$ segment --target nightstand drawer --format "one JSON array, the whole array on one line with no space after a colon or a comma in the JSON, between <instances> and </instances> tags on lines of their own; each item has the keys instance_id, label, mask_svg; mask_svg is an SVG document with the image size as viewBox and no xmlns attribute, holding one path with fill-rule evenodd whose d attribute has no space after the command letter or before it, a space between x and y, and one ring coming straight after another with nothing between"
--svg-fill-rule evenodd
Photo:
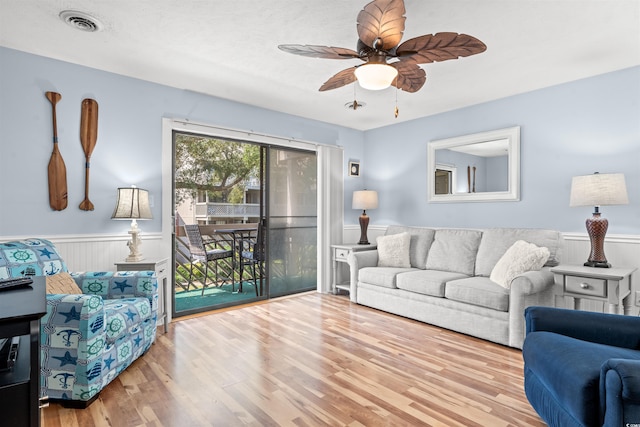
<instances>
[{"instance_id":1,"label":"nightstand drawer","mask_svg":"<svg viewBox=\"0 0 640 427\"><path fill-rule=\"evenodd\" d=\"M350 251L348 249L344 249L336 248L335 251L335 258L336 260L340 260L347 261L347 258Z\"/></svg>"},{"instance_id":2,"label":"nightstand drawer","mask_svg":"<svg viewBox=\"0 0 640 427\"><path fill-rule=\"evenodd\" d=\"M606 297L607 293L606 280L600 279L571 276L566 276L566 292L576 294L600 297Z\"/></svg>"}]
</instances>

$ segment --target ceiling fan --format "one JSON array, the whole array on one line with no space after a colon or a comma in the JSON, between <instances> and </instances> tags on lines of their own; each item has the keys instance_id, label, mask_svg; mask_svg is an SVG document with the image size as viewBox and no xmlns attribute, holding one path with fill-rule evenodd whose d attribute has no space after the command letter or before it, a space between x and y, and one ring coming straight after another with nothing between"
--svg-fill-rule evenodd
<instances>
[{"instance_id":1,"label":"ceiling fan","mask_svg":"<svg viewBox=\"0 0 640 427\"><path fill-rule=\"evenodd\" d=\"M486 44L469 35L447 32L425 35L410 39L400 44L405 25L405 8L403 0L374 0L366 5L357 17L357 28L358 36L357 51L346 48L312 45L286 44L277 47L286 52L302 56L331 59L361 59L364 63L341 71L334 75L321 86L319 91L332 90L358 81L363 88L373 90L381 90L392 85L402 90L413 93L421 89L426 81L426 73L418 64L438 62L477 54L486 51Z\"/></svg>"}]
</instances>

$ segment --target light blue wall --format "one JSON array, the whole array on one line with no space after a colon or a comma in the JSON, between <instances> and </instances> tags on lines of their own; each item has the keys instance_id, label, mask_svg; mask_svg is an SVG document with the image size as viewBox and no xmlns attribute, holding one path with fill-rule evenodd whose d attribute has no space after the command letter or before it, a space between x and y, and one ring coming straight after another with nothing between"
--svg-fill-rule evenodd
<instances>
[{"instance_id":1,"label":"light blue wall","mask_svg":"<svg viewBox=\"0 0 640 427\"><path fill-rule=\"evenodd\" d=\"M568 208L571 176L599 171L625 173L631 205L604 207L602 212L610 221L610 233L640 234L640 66L612 73L367 132L358 131L70 64L0 47L0 236L32 235L36 236L120 233L129 226L110 220L117 187L133 184L149 189L154 199L153 220L140 224L145 232L160 232L161 180L161 117L187 118L194 121L344 147L345 224L357 224L359 212L351 209L351 192L365 188L379 190L380 208L369 212L372 224L396 224L469 227L504 226L548 227L564 231L584 232L583 222L590 214L591 208ZM516 125L522 126L522 198L521 202L448 204L426 203L426 146L428 141ZM47 166L51 152L51 108L43 93L49 90L63 94L58 107L58 129L61 152L67 166L69 208L54 213L48 205ZM84 196L84 156L79 140L80 102L88 96L99 102L99 133L91 164L90 197L96 208L92 213L77 209ZM346 177L349 160L361 162L362 177Z\"/></svg>"},{"instance_id":2,"label":"light blue wall","mask_svg":"<svg viewBox=\"0 0 640 427\"><path fill-rule=\"evenodd\" d=\"M364 180L368 188L379 192L379 209L368 212L371 219L370 225L398 223L408 225L468 227L488 227L501 226L550 228L568 232L585 232L584 220L591 215L591 207L569 208L570 179L577 175L620 172L625 174L630 204L623 206L607 206L602 208L603 215L610 220L609 233L622 234L640 234L640 66L624 70L557 86L366 132ZM465 203L427 203L426 185L427 143L432 140L509 127L521 125L521 202ZM346 215L346 223L357 224L357 215Z\"/></svg>"},{"instance_id":3,"label":"light blue wall","mask_svg":"<svg viewBox=\"0 0 640 427\"><path fill-rule=\"evenodd\" d=\"M0 50L0 236L31 235L35 236L101 234L118 233L129 228L128 224L110 219L115 203L116 187L134 184L149 190L154 200L153 220L139 223L144 232L159 232L161 228L160 214L161 200L161 121L163 117L186 118L192 121L333 145L353 146L358 157L362 155L362 132L156 84L4 48ZM63 96L57 107L59 146L67 168L69 204L65 210L58 212L50 210L48 199L47 166L52 150L51 106L43 94L47 91L58 92ZM91 161L90 196L96 210L89 212L81 211L78 207L84 196L84 154L79 140L80 110L81 100L88 97L96 99L99 105L98 139Z\"/></svg>"}]
</instances>

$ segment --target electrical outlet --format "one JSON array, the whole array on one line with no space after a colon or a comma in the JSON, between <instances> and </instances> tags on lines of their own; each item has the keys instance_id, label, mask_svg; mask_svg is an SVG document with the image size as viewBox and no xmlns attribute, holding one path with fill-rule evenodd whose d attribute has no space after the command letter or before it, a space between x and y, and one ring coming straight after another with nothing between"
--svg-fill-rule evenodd
<instances>
[{"instance_id":1,"label":"electrical outlet","mask_svg":"<svg viewBox=\"0 0 640 427\"><path fill-rule=\"evenodd\" d=\"M638 291L635 291L635 305L640 307L640 290L636 290Z\"/></svg>"}]
</instances>

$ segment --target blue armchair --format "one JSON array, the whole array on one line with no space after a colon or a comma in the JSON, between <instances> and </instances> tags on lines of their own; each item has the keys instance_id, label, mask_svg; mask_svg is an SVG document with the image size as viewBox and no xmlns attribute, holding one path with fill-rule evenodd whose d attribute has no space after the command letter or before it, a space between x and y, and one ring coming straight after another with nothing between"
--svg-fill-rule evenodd
<instances>
[{"instance_id":1,"label":"blue armchair","mask_svg":"<svg viewBox=\"0 0 640 427\"><path fill-rule=\"evenodd\" d=\"M68 407L86 407L97 398L100 391L132 363L149 349L156 336L157 305L158 299L155 271L71 273L68 277L66 264L50 241L43 239L26 240L0 243L0 278L19 276L27 273L39 276L65 276L71 283L72 293L49 293L49 282L47 286L47 313L41 320L41 395Z\"/></svg>"},{"instance_id":2,"label":"blue armchair","mask_svg":"<svg viewBox=\"0 0 640 427\"><path fill-rule=\"evenodd\" d=\"M594 426L617 427L640 425L640 317L636 317L545 307L530 307L525 310L526 335L523 347L525 393L530 403L546 423L551 427Z\"/></svg>"}]
</instances>

